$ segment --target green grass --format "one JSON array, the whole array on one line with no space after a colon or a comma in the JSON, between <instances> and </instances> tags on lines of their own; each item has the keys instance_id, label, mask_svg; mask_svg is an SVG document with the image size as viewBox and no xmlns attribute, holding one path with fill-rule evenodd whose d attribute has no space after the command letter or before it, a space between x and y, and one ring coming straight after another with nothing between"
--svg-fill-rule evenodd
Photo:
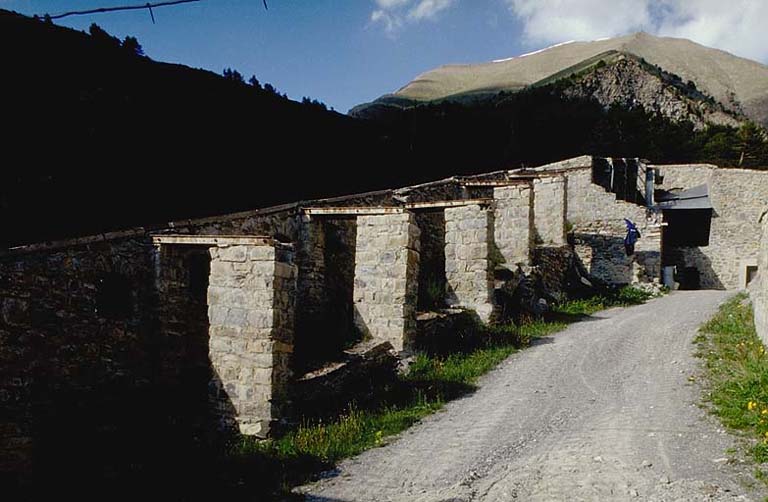
<instances>
[{"instance_id":1,"label":"green grass","mask_svg":"<svg viewBox=\"0 0 768 502\"><path fill-rule=\"evenodd\" d=\"M715 316L701 328L700 335L694 340L699 346L698 356L704 358L710 391L708 400L712 403L712 410L726 426L743 432L746 436L755 439L749 451L756 462L768 462L768 360L764 347L756 334L752 309L744 294L740 294L723 305Z\"/></svg>"},{"instance_id":2,"label":"green grass","mask_svg":"<svg viewBox=\"0 0 768 502\"><path fill-rule=\"evenodd\" d=\"M625 286L615 291L605 293L582 299L571 300L554 306L553 312L562 314L587 316L608 308L623 306L628 306L641 304L654 297L651 293L629 286Z\"/></svg>"}]
</instances>

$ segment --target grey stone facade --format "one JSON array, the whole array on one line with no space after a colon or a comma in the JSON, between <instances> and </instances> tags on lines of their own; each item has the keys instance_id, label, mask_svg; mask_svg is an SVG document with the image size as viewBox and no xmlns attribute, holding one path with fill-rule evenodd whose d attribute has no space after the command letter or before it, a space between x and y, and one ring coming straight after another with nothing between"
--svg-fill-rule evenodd
<instances>
[{"instance_id":1,"label":"grey stone facade","mask_svg":"<svg viewBox=\"0 0 768 502\"><path fill-rule=\"evenodd\" d=\"M419 251L419 230L412 212L358 216L357 221L357 240L353 302L355 311L355 324L365 337L378 341L388 341L398 352L409 349L416 332L416 310L418 286Z\"/></svg>"},{"instance_id":2,"label":"grey stone facade","mask_svg":"<svg viewBox=\"0 0 768 502\"><path fill-rule=\"evenodd\" d=\"M566 211L566 187L565 178L561 176L551 176L533 180L534 226L534 244L558 247L566 243L565 231Z\"/></svg>"},{"instance_id":3,"label":"grey stone facade","mask_svg":"<svg viewBox=\"0 0 768 502\"><path fill-rule=\"evenodd\" d=\"M521 183L516 185L493 188L494 208L494 240L499 256L501 265L510 270L514 270L517 265L525 266L530 265L532 237L531 230L533 226L533 189L529 183Z\"/></svg>"},{"instance_id":4,"label":"grey stone facade","mask_svg":"<svg viewBox=\"0 0 768 502\"><path fill-rule=\"evenodd\" d=\"M702 289L738 289L746 286L738 281L743 275L742 262L757 260L761 228L757 222L768 198L768 172L739 169L722 169L709 165L672 165L658 166L664 176L663 189L688 188L703 184L709 185L710 197L714 208L709 245L701 247L684 247L675 249L679 261L669 264L681 267L696 267L700 274Z\"/></svg>"},{"instance_id":5,"label":"grey stone facade","mask_svg":"<svg viewBox=\"0 0 768 502\"><path fill-rule=\"evenodd\" d=\"M473 309L484 322L489 322L493 313L493 266L491 259L494 229L493 220L493 211L479 205L469 205L445 209L445 257L446 263L447 303L451 306Z\"/></svg>"},{"instance_id":6,"label":"grey stone facade","mask_svg":"<svg viewBox=\"0 0 768 502\"><path fill-rule=\"evenodd\" d=\"M623 284L653 281L660 278L661 254L661 236L659 215L653 215L649 218L644 207L616 199L616 195L592 183L591 168L571 170L567 174L567 220L572 230L574 249L577 256L590 275L608 283ZM623 240L626 234L625 218L631 220L637 225L642 237L637 243L635 256L630 257L626 255Z\"/></svg>"}]
</instances>

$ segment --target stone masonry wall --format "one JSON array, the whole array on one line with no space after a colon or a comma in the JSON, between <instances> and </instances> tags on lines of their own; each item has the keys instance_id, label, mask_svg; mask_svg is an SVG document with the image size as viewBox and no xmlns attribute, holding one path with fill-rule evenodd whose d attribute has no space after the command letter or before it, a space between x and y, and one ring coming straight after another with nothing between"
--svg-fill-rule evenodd
<instances>
[{"instance_id":1,"label":"stone masonry wall","mask_svg":"<svg viewBox=\"0 0 768 502\"><path fill-rule=\"evenodd\" d=\"M420 311L440 309L445 307L445 291L446 287L445 270L445 214L443 209L428 211L421 211L415 214L417 224L420 230L420 249L418 307Z\"/></svg>"},{"instance_id":2,"label":"stone masonry wall","mask_svg":"<svg viewBox=\"0 0 768 502\"><path fill-rule=\"evenodd\" d=\"M357 235L354 291L355 325L366 336L376 341L389 341L396 351L409 350L416 332L416 311L418 288L420 233L414 215L408 212L391 214L359 216L357 220Z\"/></svg>"},{"instance_id":3,"label":"stone masonry wall","mask_svg":"<svg viewBox=\"0 0 768 502\"><path fill-rule=\"evenodd\" d=\"M495 202L494 211L494 242L502 265L508 269L515 270L517 264L526 266L530 264L532 238L531 234L533 211L533 189L529 183L493 188L493 197Z\"/></svg>"},{"instance_id":4,"label":"stone masonry wall","mask_svg":"<svg viewBox=\"0 0 768 502\"><path fill-rule=\"evenodd\" d=\"M758 277L754 284L750 287L757 333L764 345L768 345L768 208L761 216L762 236L758 260Z\"/></svg>"},{"instance_id":5,"label":"stone masonry wall","mask_svg":"<svg viewBox=\"0 0 768 502\"><path fill-rule=\"evenodd\" d=\"M534 244L559 247L565 244L566 192L565 178L560 176L543 178L534 180L533 185L534 194L533 198L534 210Z\"/></svg>"},{"instance_id":6,"label":"stone masonry wall","mask_svg":"<svg viewBox=\"0 0 768 502\"><path fill-rule=\"evenodd\" d=\"M54 251L33 252L0 257L0 472L35 469L39 463L60 457L62 470L71 462L68 457L75 448L85 456L94 436L161 412L159 408L135 409L132 405L139 398L151 400L153 394L159 347L174 349L168 340L154 338L149 322L154 302L151 245L145 238L131 238L71 247ZM101 415L91 416L97 409Z\"/></svg>"},{"instance_id":7,"label":"stone masonry wall","mask_svg":"<svg viewBox=\"0 0 768 502\"><path fill-rule=\"evenodd\" d=\"M661 247L659 227L654 226L655 221L646 219L646 209L639 205L615 199L616 195L593 183L591 169L579 169L567 173L568 194L567 219L572 229L574 248L579 259L592 276L609 283L626 284L637 282L647 282L660 277ZM640 231L641 237L637 242L635 255L631 257L626 256L623 240L626 234L625 218L633 221Z\"/></svg>"},{"instance_id":8,"label":"stone masonry wall","mask_svg":"<svg viewBox=\"0 0 768 502\"><path fill-rule=\"evenodd\" d=\"M682 261L674 264L680 267L695 267L699 270L702 288L723 289L736 289L744 286L740 281L742 261L758 259L760 227L757 222L768 196L768 172L738 169L720 169L704 165L680 165L676 166L659 166L664 175L663 188L688 188L707 183L714 208L709 245L701 247L684 247L676 249Z\"/></svg>"},{"instance_id":9,"label":"stone masonry wall","mask_svg":"<svg viewBox=\"0 0 768 502\"><path fill-rule=\"evenodd\" d=\"M447 290L446 299L450 306L462 307L475 310L482 321L488 322L493 314L493 267L491 257L494 228L493 221L493 211L477 205L470 205L445 209L445 251Z\"/></svg>"},{"instance_id":10,"label":"stone masonry wall","mask_svg":"<svg viewBox=\"0 0 768 502\"><path fill-rule=\"evenodd\" d=\"M267 246L233 246L211 249L211 270L208 294L208 309L210 321L210 358L214 376L211 392L221 421L235 420L240 432L249 435L266 436L274 422L283 416L290 377L289 361L293 348L294 313L296 271L291 250Z\"/></svg>"}]
</instances>

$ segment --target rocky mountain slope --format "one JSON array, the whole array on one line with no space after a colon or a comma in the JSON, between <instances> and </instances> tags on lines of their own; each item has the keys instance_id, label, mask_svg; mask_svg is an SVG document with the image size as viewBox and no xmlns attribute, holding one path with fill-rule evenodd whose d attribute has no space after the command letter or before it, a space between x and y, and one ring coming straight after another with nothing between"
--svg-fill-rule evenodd
<instances>
[{"instance_id":1,"label":"rocky mountain slope","mask_svg":"<svg viewBox=\"0 0 768 502\"><path fill-rule=\"evenodd\" d=\"M656 113L675 122L690 121L696 129L701 129L710 124L738 127L747 119L743 114L730 110L710 97L700 92L692 82L684 83L673 75L659 70L632 56L617 53L616 60L609 64L602 64L580 76L574 75L563 84L563 95L570 98L594 99L605 108L612 106L621 106L627 108L639 107L649 113Z\"/></svg>"},{"instance_id":2,"label":"rocky mountain slope","mask_svg":"<svg viewBox=\"0 0 768 502\"><path fill-rule=\"evenodd\" d=\"M446 99L464 101L503 91L514 91L547 84L590 70L600 70L602 60L609 66L622 55L636 60L641 65L632 69L629 84L616 80L630 70L627 62L610 70L603 69L600 76L609 77L610 83L600 83L597 75L586 78L571 92L583 96L588 89L594 90L594 97L606 105L613 96L623 104L631 103L634 98L651 110L657 108L671 117L696 117L698 107L701 116L693 122L709 119L724 124L746 117L763 125L768 125L768 66L683 39L656 37L642 32L623 37L589 42L568 42L526 55L488 63L463 65L447 65L424 73L393 94L383 96L372 103L359 106L351 111L352 115L366 117L386 107L402 108L425 102ZM652 76L660 74L654 68L661 69L665 75L677 76L678 84L692 82L698 92L673 101L670 88L660 89L659 83L638 73L639 66ZM653 89L661 92L659 103L653 103L647 99ZM708 97L719 103L722 109L699 104ZM693 107L692 113L680 113L685 107ZM724 118L723 112L730 114L731 118ZM624 89L618 90L619 81Z\"/></svg>"}]
</instances>

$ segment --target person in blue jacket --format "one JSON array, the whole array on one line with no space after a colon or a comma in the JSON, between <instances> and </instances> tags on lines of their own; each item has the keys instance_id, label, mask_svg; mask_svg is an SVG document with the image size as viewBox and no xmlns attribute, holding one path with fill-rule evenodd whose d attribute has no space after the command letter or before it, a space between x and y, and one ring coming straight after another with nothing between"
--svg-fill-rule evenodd
<instances>
[{"instance_id":1,"label":"person in blue jacket","mask_svg":"<svg viewBox=\"0 0 768 502\"><path fill-rule=\"evenodd\" d=\"M634 252L635 245L637 241L641 236L640 232L634 223L628 219L624 219L627 229L627 234L624 240L624 243L627 256L632 256Z\"/></svg>"}]
</instances>

